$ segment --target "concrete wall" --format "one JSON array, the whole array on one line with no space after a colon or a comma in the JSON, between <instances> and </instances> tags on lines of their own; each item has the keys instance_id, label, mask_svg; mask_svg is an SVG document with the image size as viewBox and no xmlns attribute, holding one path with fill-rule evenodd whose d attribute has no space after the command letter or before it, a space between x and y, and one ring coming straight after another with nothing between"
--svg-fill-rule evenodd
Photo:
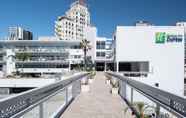
<instances>
[{"instance_id":1,"label":"concrete wall","mask_svg":"<svg viewBox=\"0 0 186 118\"><path fill-rule=\"evenodd\" d=\"M156 37L156 33L159 32L164 32L176 35L184 35L184 31L183 27L169 26L153 26L147 27L143 26L137 27L126 27L118 26L115 34L116 36L116 62L138 61L149 61L150 65L150 71L147 78L134 78L149 85L154 86L155 83L159 83L159 88L161 89L169 92L183 97L184 81L184 41L177 43L179 42L168 42L164 44L159 44L155 43Z\"/></svg>"}]
</instances>

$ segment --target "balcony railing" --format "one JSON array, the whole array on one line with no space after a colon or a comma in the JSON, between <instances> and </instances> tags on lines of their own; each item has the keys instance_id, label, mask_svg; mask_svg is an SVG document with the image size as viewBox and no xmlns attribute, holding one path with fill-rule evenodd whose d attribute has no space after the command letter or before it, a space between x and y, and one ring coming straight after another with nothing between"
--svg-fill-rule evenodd
<instances>
[{"instance_id":1,"label":"balcony railing","mask_svg":"<svg viewBox=\"0 0 186 118\"><path fill-rule=\"evenodd\" d=\"M26 53L24 52L29 53L67 53L69 52L65 49L32 49L28 48L30 49L15 49L15 52L18 53Z\"/></svg>"},{"instance_id":2,"label":"balcony railing","mask_svg":"<svg viewBox=\"0 0 186 118\"><path fill-rule=\"evenodd\" d=\"M16 60L16 63L69 63L69 61L67 60L24 60L26 61L20 60Z\"/></svg>"}]
</instances>

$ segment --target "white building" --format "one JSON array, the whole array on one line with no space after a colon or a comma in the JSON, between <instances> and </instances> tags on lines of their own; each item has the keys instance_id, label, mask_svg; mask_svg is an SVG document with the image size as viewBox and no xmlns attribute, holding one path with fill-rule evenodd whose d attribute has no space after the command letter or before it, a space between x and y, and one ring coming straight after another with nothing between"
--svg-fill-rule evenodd
<instances>
[{"instance_id":1,"label":"white building","mask_svg":"<svg viewBox=\"0 0 186 118\"><path fill-rule=\"evenodd\" d=\"M90 41L91 48L92 49L88 51L88 56L90 56L92 60L95 65L95 69L98 71L113 70L115 69L112 69L114 56L113 49L114 44L113 46L113 40L105 37L99 37L97 33L97 28L93 26L91 26L86 28L86 39Z\"/></svg>"},{"instance_id":2,"label":"white building","mask_svg":"<svg viewBox=\"0 0 186 118\"><path fill-rule=\"evenodd\" d=\"M9 35L8 39L11 40L32 40L33 39L33 35L32 32L26 30L20 27L9 27Z\"/></svg>"},{"instance_id":3,"label":"white building","mask_svg":"<svg viewBox=\"0 0 186 118\"><path fill-rule=\"evenodd\" d=\"M65 70L69 70L69 69L74 66L72 65L81 64L83 60L82 54L83 55L82 49L80 49L80 42L78 41L70 41L50 40L21 40L17 41L11 40L4 40L0 41L0 70L5 72L5 76L11 75L16 72L33 74L52 73L60 73L64 71Z\"/></svg>"},{"instance_id":4,"label":"white building","mask_svg":"<svg viewBox=\"0 0 186 118\"><path fill-rule=\"evenodd\" d=\"M66 13L65 16L58 17L57 21L55 23L55 36L59 37L62 40L81 40L86 38L85 35L86 30L85 29L90 26L90 14L86 5L83 1L84 0L78 0L72 4L70 8Z\"/></svg>"},{"instance_id":5,"label":"white building","mask_svg":"<svg viewBox=\"0 0 186 118\"><path fill-rule=\"evenodd\" d=\"M184 38L184 27L176 26L118 26L113 37L115 42L115 56L116 70L120 72L124 73L125 76L138 80L154 87L158 87L160 89L164 90L182 97L184 96Z\"/></svg>"}]
</instances>

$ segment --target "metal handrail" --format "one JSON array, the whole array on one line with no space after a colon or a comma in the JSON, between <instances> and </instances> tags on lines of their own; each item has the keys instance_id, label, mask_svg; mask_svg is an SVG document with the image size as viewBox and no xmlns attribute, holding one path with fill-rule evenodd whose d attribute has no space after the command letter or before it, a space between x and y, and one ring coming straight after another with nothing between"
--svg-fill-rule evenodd
<instances>
[{"instance_id":1,"label":"metal handrail","mask_svg":"<svg viewBox=\"0 0 186 118\"><path fill-rule=\"evenodd\" d=\"M19 117L23 115L30 110L42 102L48 100L46 99L52 97L53 94L57 94L55 93L58 92L64 89L71 84L76 81L83 78L84 77L88 76L89 73L83 73L81 74L80 74L73 76L68 79L60 81L56 83L51 84L43 87L34 89L17 95L12 97L7 98L0 100L0 118L7 118L11 117L15 118Z\"/></svg>"},{"instance_id":2,"label":"metal handrail","mask_svg":"<svg viewBox=\"0 0 186 118\"><path fill-rule=\"evenodd\" d=\"M129 79L119 74L111 72L107 72L108 75L116 78L120 80L125 82L127 84L133 88L137 91L141 93L145 96L147 97L164 108L173 113L177 116L182 118L185 117L186 117L186 99L183 98L168 92L153 87L135 80Z\"/></svg>"}]
</instances>

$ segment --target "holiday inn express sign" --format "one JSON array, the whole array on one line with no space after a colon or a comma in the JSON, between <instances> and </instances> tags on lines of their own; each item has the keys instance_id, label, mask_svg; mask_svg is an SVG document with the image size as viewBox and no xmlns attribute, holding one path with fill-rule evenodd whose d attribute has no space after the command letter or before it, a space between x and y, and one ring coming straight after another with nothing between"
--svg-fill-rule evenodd
<instances>
[{"instance_id":1,"label":"holiday inn express sign","mask_svg":"<svg viewBox=\"0 0 186 118\"><path fill-rule=\"evenodd\" d=\"M160 44L171 43L181 43L183 40L183 35L179 35L175 34L177 35L173 34L164 32L157 32L156 35L156 39L155 40L156 44Z\"/></svg>"}]
</instances>

